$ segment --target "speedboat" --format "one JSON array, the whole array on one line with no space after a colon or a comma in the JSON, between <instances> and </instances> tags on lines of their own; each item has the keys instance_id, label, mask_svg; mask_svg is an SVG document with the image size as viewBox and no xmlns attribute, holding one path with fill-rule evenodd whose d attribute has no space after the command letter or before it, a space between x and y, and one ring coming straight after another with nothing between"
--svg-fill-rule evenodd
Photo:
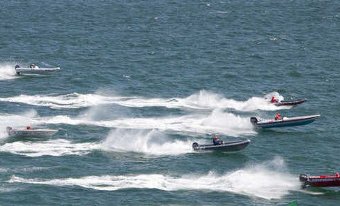
<instances>
[{"instance_id":1,"label":"speedboat","mask_svg":"<svg viewBox=\"0 0 340 206\"><path fill-rule=\"evenodd\" d=\"M258 128L267 128L284 127L288 127L304 125L309 124L315 121L321 115L311 115L307 116L289 117L284 117L281 119L277 120L273 119L269 120L262 120L255 117L251 117L250 120L253 125Z\"/></svg>"},{"instance_id":2,"label":"speedboat","mask_svg":"<svg viewBox=\"0 0 340 206\"><path fill-rule=\"evenodd\" d=\"M8 127L6 128L7 132L10 137L48 137L52 136L58 132L58 130L49 129L37 128L32 128L28 126L29 127L18 129L13 129L12 127Z\"/></svg>"},{"instance_id":3,"label":"speedboat","mask_svg":"<svg viewBox=\"0 0 340 206\"><path fill-rule=\"evenodd\" d=\"M299 178L301 183L303 183L303 187L311 186L312 187L336 187L340 186L340 175L338 172L334 174L336 175L328 175L312 176L304 174L300 174Z\"/></svg>"},{"instance_id":4,"label":"speedboat","mask_svg":"<svg viewBox=\"0 0 340 206\"><path fill-rule=\"evenodd\" d=\"M218 145L210 144L204 144L200 145L196 142L193 143L192 146L195 151L204 150L220 151L229 152L238 151L243 149L248 146L248 145L250 142L250 140L237 140L239 141L235 141L223 142L223 143Z\"/></svg>"},{"instance_id":5,"label":"speedboat","mask_svg":"<svg viewBox=\"0 0 340 206\"><path fill-rule=\"evenodd\" d=\"M279 106L296 106L296 105L304 103L306 100L307 99L300 99L296 100L282 101L281 101L274 103L274 105Z\"/></svg>"},{"instance_id":6,"label":"speedboat","mask_svg":"<svg viewBox=\"0 0 340 206\"><path fill-rule=\"evenodd\" d=\"M18 65L15 66L16 73L17 75L28 74L46 74L60 70L60 67L48 68L43 68L36 66L38 65L32 64L28 67L30 68L23 68Z\"/></svg>"}]
</instances>

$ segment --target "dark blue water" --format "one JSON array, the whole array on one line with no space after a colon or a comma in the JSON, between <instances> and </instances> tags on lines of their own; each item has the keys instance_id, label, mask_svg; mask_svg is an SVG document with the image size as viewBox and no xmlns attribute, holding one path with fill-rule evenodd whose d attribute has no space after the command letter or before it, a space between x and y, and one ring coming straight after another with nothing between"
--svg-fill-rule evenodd
<instances>
[{"instance_id":1,"label":"dark blue water","mask_svg":"<svg viewBox=\"0 0 340 206\"><path fill-rule=\"evenodd\" d=\"M46 1L5 1L0 3L0 201L2 205L287 205L294 200L300 205L339 205L340 199L339 189L301 189L298 177L300 173L317 174L331 174L339 170L340 72L339 65L340 37L339 2L330 0L262 1L197 1L193 2L173 1ZM269 119L279 111L283 116L322 115L314 123L300 127L263 130L255 130L249 122L251 115ZM252 144L238 153L196 153L190 148L193 142L210 143L212 133L218 133L223 140L250 139ZM51 138L11 138L6 132L7 125L18 128L28 125L60 130ZM17 63L23 67L35 62L41 67L61 67L61 71L48 75L15 75L14 67ZM307 102L294 108L272 106L264 96L275 95L286 100L306 97Z\"/></svg>"}]
</instances>

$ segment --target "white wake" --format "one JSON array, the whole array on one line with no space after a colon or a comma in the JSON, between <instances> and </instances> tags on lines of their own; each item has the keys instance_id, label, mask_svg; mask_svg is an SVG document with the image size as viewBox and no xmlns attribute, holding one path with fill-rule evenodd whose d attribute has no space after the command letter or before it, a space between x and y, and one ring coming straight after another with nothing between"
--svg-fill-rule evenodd
<instances>
[{"instance_id":1,"label":"white wake","mask_svg":"<svg viewBox=\"0 0 340 206\"><path fill-rule=\"evenodd\" d=\"M16 142L6 143L0 146L0 152L6 152L14 154L32 157L49 156L54 156L77 155L85 155L95 150L99 150L101 148L100 144L96 143L73 143L70 141L63 139L55 139L57 140L39 141L30 141L24 142L18 141Z\"/></svg>"},{"instance_id":2,"label":"white wake","mask_svg":"<svg viewBox=\"0 0 340 206\"><path fill-rule=\"evenodd\" d=\"M121 118L109 120L95 120L85 117L72 117L63 115L50 117L41 117L36 119L37 122L49 124L91 125L112 128L141 129L157 129L167 131L171 131L191 133L198 133L202 134L211 133L218 133L233 136L252 135L256 133L253 129L253 127L248 117L244 117L230 113L227 113L220 110L215 110L210 113L204 114L197 114L178 116L157 117L139 118Z\"/></svg>"},{"instance_id":3,"label":"white wake","mask_svg":"<svg viewBox=\"0 0 340 206\"><path fill-rule=\"evenodd\" d=\"M18 78L18 76L16 74L14 67L15 67L15 63L0 63L0 80L6 80Z\"/></svg>"},{"instance_id":4,"label":"white wake","mask_svg":"<svg viewBox=\"0 0 340 206\"><path fill-rule=\"evenodd\" d=\"M282 96L276 92L268 94L264 97L252 97L245 101L239 101L226 98L221 95L204 90L202 90L185 98L154 98L136 97L134 96L130 97L96 94L83 94L75 93L63 95L21 95L17 96L0 98L0 101L9 102L21 103L39 106L44 106L56 109L65 108L79 108L95 106L105 104L115 104L127 107L132 107L136 108L141 107L162 107L171 108L194 109L232 109L242 111L266 110L271 111L281 109L288 109L291 107L278 107L270 103L271 96L274 96L281 100L284 100Z\"/></svg>"},{"instance_id":5,"label":"white wake","mask_svg":"<svg viewBox=\"0 0 340 206\"><path fill-rule=\"evenodd\" d=\"M97 190L103 190L110 191L133 188L136 189L155 189L167 191L177 191L190 190L207 191L228 192L267 199L279 199L286 195L291 191L298 190L300 185L297 178L288 173L275 170L264 165L257 165L222 174L217 174L213 172L206 174L190 174L182 176L171 176L159 174L122 175L112 175L90 176L72 178L50 179L28 179L14 176L8 181L11 183L19 183L36 184L58 186L77 186Z\"/></svg>"},{"instance_id":6,"label":"white wake","mask_svg":"<svg viewBox=\"0 0 340 206\"><path fill-rule=\"evenodd\" d=\"M135 152L154 155L178 155L187 153L191 153L193 151L191 146L193 142L189 141L172 140L162 133L158 131L152 130L139 130L114 129L110 133L103 143L102 142L101 148L106 151L131 152Z\"/></svg>"}]
</instances>

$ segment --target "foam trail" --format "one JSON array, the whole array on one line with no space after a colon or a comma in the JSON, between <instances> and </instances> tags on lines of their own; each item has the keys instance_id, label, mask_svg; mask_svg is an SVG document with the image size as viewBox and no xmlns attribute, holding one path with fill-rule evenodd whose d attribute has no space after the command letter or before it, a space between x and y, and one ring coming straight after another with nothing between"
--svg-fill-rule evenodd
<instances>
[{"instance_id":1,"label":"foam trail","mask_svg":"<svg viewBox=\"0 0 340 206\"><path fill-rule=\"evenodd\" d=\"M122 152L137 152L154 155L177 155L192 152L191 146L192 142L178 141L173 141L169 142L165 139L159 138L163 135L158 132L152 131L147 132L142 130L138 132L130 130L113 130L105 141L101 142L73 143L70 141L64 139L60 139L44 141L31 141L23 142L19 141L7 143L0 145L0 152L6 152L14 154L32 157L49 156L83 155L89 154L95 150Z\"/></svg>"},{"instance_id":2,"label":"foam trail","mask_svg":"<svg viewBox=\"0 0 340 206\"><path fill-rule=\"evenodd\" d=\"M163 134L155 130L147 131L143 130L135 131L137 130L116 129L112 130L108 136L102 144L102 149L106 151L138 152L147 154L156 155L178 155L192 152L192 147L191 149L192 142L186 141L181 141L177 140L175 141L171 141Z\"/></svg>"},{"instance_id":3,"label":"foam trail","mask_svg":"<svg viewBox=\"0 0 340 206\"><path fill-rule=\"evenodd\" d=\"M8 152L14 154L32 157L49 156L54 156L77 155L85 155L89 153L94 150L100 149L100 144L96 143L71 143L70 141L62 139L58 139L54 140L45 141L37 142L14 142L5 144L0 146L0 152Z\"/></svg>"},{"instance_id":4,"label":"foam trail","mask_svg":"<svg viewBox=\"0 0 340 206\"><path fill-rule=\"evenodd\" d=\"M136 132L136 130L114 129L108 136L104 142L98 143L73 143L63 139L39 142L17 142L7 143L0 146L0 152L8 152L10 153L34 157L47 155L56 156L70 155L72 154L81 155L89 153L97 149L107 151L124 151L139 152L147 154L160 155L177 155L191 152L191 146L192 142L188 141L172 141L165 135L160 132L153 130L150 131L140 130ZM65 116L49 117L39 117L35 111L33 110L21 115L14 115L4 114L0 115L0 138L4 139L8 137L6 130L7 126L18 128L29 125L33 125L59 123L76 125L81 124L85 124L101 126L114 126L116 122L104 121L98 121L82 119L73 119ZM128 138L129 140L130 144L124 144ZM131 125L130 125L133 129L133 125L130 121ZM124 129L127 126L123 126Z\"/></svg>"},{"instance_id":5,"label":"foam trail","mask_svg":"<svg viewBox=\"0 0 340 206\"><path fill-rule=\"evenodd\" d=\"M268 100L268 99L261 97L252 97L249 99L245 101L239 101L231 99L228 99L218 94L204 90L201 90L201 91L188 97L184 99L183 100L185 104L189 105L193 105L197 107L212 109L216 108L227 109L225 108L234 109L240 111L268 110L271 111L271 110L275 110L279 109L278 107L272 104Z\"/></svg>"},{"instance_id":6,"label":"foam trail","mask_svg":"<svg viewBox=\"0 0 340 206\"><path fill-rule=\"evenodd\" d=\"M9 126L16 128L17 127L23 127L29 125L35 124L35 120L33 119L37 117L36 111L32 110L20 115L0 114L0 139L2 139L8 137L7 130L6 132L6 127Z\"/></svg>"},{"instance_id":7,"label":"foam trail","mask_svg":"<svg viewBox=\"0 0 340 206\"><path fill-rule=\"evenodd\" d=\"M16 73L14 67L15 67L15 63L0 63L0 80L6 80L18 78L18 76L16 76Z\"/></svg>"},{"instance_id":8,"label":"foam trail","mask_svg":"<svg viewBox=\"0 0 340 206\"><path fill-rule=\"evenodd\" d=\"M203 134L210 133L218 133L232 136L251 135L256 134L250 122L248 117L243 117L230 113L226 113L220 110L215 110L207 114L196 114L180 116L157 117L143 118L126 118L107 120L98 120L89 118L89 116L71 117L65 115L41 117L37 116L35 110L21 116L19 115L5 115L0 116L0 138L7 137L6 128L8 126L17 127L21 127L29 125L50 124L88 125L112 128L139 129L154 129L174 131L189 133L199 133Z\"/></svg>"},{"instance_id":9,"label":"foam trail","mask_svg":"<svg viewBox=\"0 0 340 206\"><path fill-rule=\"evenodd\" d=\"M77 125L82 124L113 128L143 129L155 129L177 131L181 132L198 133L206 134L207 133L219 133L232 136L251 135L256 133L253 129L248 117L243 117L229 113L225 113L219 110L215 110L208 114L197 114L173 117L141 118L126 118L110 120L93 120L82 117L74 117L64 116L44 117L37 120L42 123L53 124L66 124Z\"/></svg>"},{"instance_id":10,"label":"foam trail","mask_svg":"<svg viewBox=\"0 0 340 206\"><path fill-rule=\"evenodd\" d=\"M182 106L177 101L173 101L173 99L163 99L159 98L149 99L137 97L106 96L97 94L85 94L71 93L73 94L60 95L56 96L36 95L21 95L12 97L0 98L0 101L8 102L23 103L38 106L44 106L49 107L54 109L67 108L80 108L93 106L105 104L116 104L128 107L151 107L155 106L173 108L178 108ZM195 106L191 108L196 108Z\"/></svg>"},{"instance_id":11,"label":"foam trail","mask_svg":"<svg viewBox=\"0 0 340 206\"><path fill-rule=\"evenodd\" d=\"M133 97L133 98L122 99L114 103L124 106L131 107L147 107L158 106L170 108L176 108L199 109L209 109L213 110L218 108L223 109L234 109L240 111L268 110L270 111L274 110L283 109L288 109L291 107L278 107L270 103L270 99L266 97L252 97L245 101L239 101L231 99L228 99L218 94L204 90L202 90L196 93L185 98L167 98L169 99L156 98L150 99ZM280 100L284 99L277 92L268 94L269 95L274 95Z\"/></svg>"},{"instance_id":12,"label":"foam trail","mask_svg":"<svg viewBox=\"0 0 340 206\"><path fill-rule=\"evenodd\" d=\"M201 175L197 174L191 174L183 176L171 176L159 174L122 175L87 176L78 178L72 178L52 179L48 180L44 179L28 179L15 176L12 176L9 182L12 183L19 183L36 184L58 186L78 186L91 189L111 191L130 188L151 189L155 189L167 191L178 191L189 190L208 191L229 192L254 197L258 197L266 199L279 199L288 194L289 194L289 191L298 190L300 185L297 178L287 173L276 171L263 165L256 165L258 166L249 167L220 175L213 172Z\"/></svg>"},{"instance_id":13,"label":"foam trail","mask_svg":"<svg viewBox=\"0 0 340 206\"><path fill-rule=\"evenodd\" d=\"M20 103L23 103L38 106L44 106L49 107L54 109L67 108L78 108L87 107L104 104L113 103L121 97L109 97L93 94L83 94L73 93L71 94L55 96L35 95L32 96L28 95L21 95L13 97L1 98L0 97L0 101Z\"/></svg>"},{"instance_id":14,"label":"foam trail","mask_svg":"<svg viewBox=\"0 0 340 206\"><path fill-rule=\"evenodd\" d=\"M270 103L269 96L275 95L280 99L284 98L277 93L272 93L265 96L267 97L253 97L245 101L237 101L232 99L228 99L218 94L204 90L185 98L152 98L134 97L112 96L108 96L97 94L82 94L74 93L70 94L53 96L35 95L31 96L27 95L21 95L12 97L0 98L0 101L22 103L38 106L45 106L56 109L63 108L78 108L94 106L104 104L116 104L127 107L132 107L136 108L141 107L162 107L173 108L196 109L210 109L212 110L217 108L224 109L228 108L242 111L269 110L288 109L291 107L278 107Z\"/></svg>"}]
</instances>

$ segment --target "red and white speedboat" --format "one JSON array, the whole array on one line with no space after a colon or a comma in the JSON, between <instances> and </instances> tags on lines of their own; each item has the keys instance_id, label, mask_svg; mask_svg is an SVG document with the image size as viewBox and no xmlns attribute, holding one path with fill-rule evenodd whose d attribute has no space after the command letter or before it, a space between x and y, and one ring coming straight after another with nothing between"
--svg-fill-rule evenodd
<instances>
[{"instance_id":1,"label":"red and white speedboat","mask_svg":"<svg viewBox=\"0 0 340 206\"><path fill-rule=\"evenodd\" d=\"M7 127L6 129L9 136L10 137L48 137L52 136L58 132L58 130L51 129L37 128L32 128L29 126L25 128L19 128L15 129L11 127Z\"/></svg>"},{"instance_id":2,"label":"red and white speedboat","mask_svg":"<svg viewBox=\"0 0 340 206\"><path fill-rule=\"evenodd\" d=\"M337 173L333 175L328 175L312 176L304 174L300 174L299 180L302 182L304 187L310 186L313 187L336 187L340 186L340 175L337 171Z\"/></svg>"}]
</instances>

